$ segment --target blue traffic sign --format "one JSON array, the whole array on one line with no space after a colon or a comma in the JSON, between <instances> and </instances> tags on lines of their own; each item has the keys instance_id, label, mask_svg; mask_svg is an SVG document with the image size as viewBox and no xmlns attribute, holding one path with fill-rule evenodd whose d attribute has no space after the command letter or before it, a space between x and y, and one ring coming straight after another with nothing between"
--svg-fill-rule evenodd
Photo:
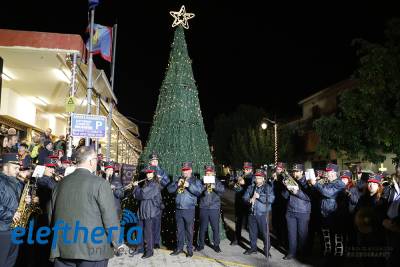
<instances>
[{"instance_id":1,"label":"blue traffic sign","mask_svg":"<svg viewBox=\"0 0 400 267\"><path fill-rule=\"evenodd\" d=\"M71 135L75 137L83 137L100 138L104 138L106 135L106 124L107 118L104 116L95 115L77 114L72 114L71 119Z\"/></svg>"}]
</instances>

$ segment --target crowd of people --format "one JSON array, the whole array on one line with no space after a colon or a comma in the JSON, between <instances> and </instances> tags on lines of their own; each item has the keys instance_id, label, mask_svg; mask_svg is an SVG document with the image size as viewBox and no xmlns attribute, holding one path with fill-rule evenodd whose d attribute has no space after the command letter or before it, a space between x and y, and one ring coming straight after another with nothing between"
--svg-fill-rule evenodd
<instances>
[{"instance_id":1,"label":"crowd of people","mask_svg":"<svg viewBox=\"0 0 400 267\"><path fill-rule=\"evenodd\" d=\"M62 242L63 238L57 238L55 243L29 245L27 241L19 245L12 241L13 229L17 227L28 228L28 220L35 222L35 230L45 226L52 227L60 220L72 226L76 220L93 231L98 225L108 229L119 227L122 215L121 200L127 197L133 198L137 204L138 223L143 229L143 240L136 247L134 254L142 254L143 259L150 258L161 245L162 218L165 213L165 193L173 197L175 202L176 246L171 256L182 254L192 258L194 251L201 251L205 248L207 232L210 226L213 234L209 244L215 252L221 253L220 242L221 198L228 186L235 192L235 233L231 245L243 244L242 229L248 228L251 247L243 252L246 256L257 253L257 238L261 238L264 245L263 252L267 264L271 255L269 251L271 246L270 231L286 251L285 260L296 258L302 260L310 257L316 233L320 236L322 252L326 258L339 259L360 257L366 266L396 266L399 261L400 225L399 213L400 205L400 163L396 162L396 173L385 179L382 173L363 172L359 165L354 171L346 170L339 171L338 165L329 163L324 170L316 171L316 175L305 177L304 164L296 163L289 167L281 162L269 170L260 168L253 170L252 162L244 162L243 171L232 176L229 185L224 184L216 177L215 166L211 163L204 166L205 177L194 176L191 162L183 162L181 168L182 176L172 178L160 165L158 153L153 153L139 173L145 178L133 180L129 185L124 186L115 163L101 161L93 146L85 146L84 138L74 150L71 157L67 157L65 136L61 136L54 143L49 128L43 135L34 137L32 143L20 142L15 129L10 128L3 140L0 179L0 266L107 266L109 258L125 249L124 240L118 237L127 233L107 232L107 238L112 242L99 245L91 240L84 244L73 244ZM197 243L193 244L197 208L199 222ZM34 166L44 166L44 174L33 177ZM55 232L55 236L62 234Z\"/></svg>"}]
</instances>

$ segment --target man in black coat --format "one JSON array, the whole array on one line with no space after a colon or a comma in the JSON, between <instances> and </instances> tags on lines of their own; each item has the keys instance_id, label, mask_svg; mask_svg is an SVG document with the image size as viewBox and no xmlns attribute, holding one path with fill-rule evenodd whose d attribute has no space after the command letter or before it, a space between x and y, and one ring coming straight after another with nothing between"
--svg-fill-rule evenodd
<instances>
[{"instance_id":1,"label":"man in black coat","mask_svg":"<svg viewBox=\"0 0 400 267\"><path fill-rule=\"evenodd\" d=\"M287 204L286 215L288 234L289 249L288 253L284 258L285 260L289 260L301 254L306 247L311 209L311 204L310 189L306 181L306 177L303 175L304 171L304 165L300 164L294 164L292 168L292 176L298 184L293 186L285 185L286 190L283 193L283 197L288 200Z\"/></svg>"},{"instance_id":2,"label":"man in black coat","mask_svg":"<svg viewBox=\"0 0 400 267\"><path fill-rule=\"evenodd\" d=\"M197 246L196 251L200 251L204 249L205 239L209 223L213 232L213 249L218 253L222 252L219 246L220 242L220 235L219 231L220 217L221 197L225 190L224 186L219 180L215 178L215 183L203 183L202 193L200 197L200 226L198 248ZM215 176L214 166L210 165L205 165L205 176Z\"/></svg>"},{"instance_id":3,"label":"man in black coat","mask_svg":"<svg viewBox=\"0 0 400 267\"><path fill-rule=\"evenodd\" d=\"M55 267L77 266L100 267L105 267L108 263L108 259L113 257L116 250L123 249L120 223L114 205L114 198L109 183L102 178L93 174L97 168L97 156L94 150L89 147L82 147L77 150L76 158L78 166L74 172L64 178L54 189L49 212L49 216L58 228L53 238L54 247L51 251L50 258L55 260ZM63 222L63 225L71 225L73 230L68 232L68 228L60 227L59 222ZM103 229L99 235L99 228ZM75 242L66 242L73 240ZM85 231L81 230L84 227Z\"/></svg>"}]
</instances>

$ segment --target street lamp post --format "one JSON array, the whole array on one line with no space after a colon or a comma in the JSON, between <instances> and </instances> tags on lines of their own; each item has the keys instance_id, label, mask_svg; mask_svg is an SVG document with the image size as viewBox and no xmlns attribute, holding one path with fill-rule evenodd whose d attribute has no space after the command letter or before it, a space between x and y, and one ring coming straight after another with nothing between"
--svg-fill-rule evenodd
<instances>
[{"instance_id":1,"label":"street lamp post","mask_svg":"<svg viewBox=\"0 0 400 267\"><path fill-rule=\"evenodd\" d=\"M261 128L264 130L266 130L268 127L268 123L269 123L273 124L274 128L274 152L275 166L277 165L278 159L278 145L277 128L277 122L269 119L268 118L264 118L261 124Z\"/></svg>"}]
</instances>

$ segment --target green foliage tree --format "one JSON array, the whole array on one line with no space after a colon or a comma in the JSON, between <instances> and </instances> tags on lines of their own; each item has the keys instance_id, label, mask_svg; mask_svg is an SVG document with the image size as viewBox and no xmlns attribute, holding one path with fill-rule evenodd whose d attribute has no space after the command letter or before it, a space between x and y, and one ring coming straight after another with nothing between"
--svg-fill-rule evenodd
<instances>
[{"instance_id":1,"label":"green foliage tree","mask_svg":"<svg viewBox=\"0 0 400 267\"><path fill-rule=\"evenodd\" d=\"M236 168L241 168L244 161L252 161L255 166L259 166L263 164L274 162L274 134L272 125L266 130L262 130L260 126L264 117L268 117L266 113L262 108L245 105L240 105L234 112L228 115L222 114L215 119L214 127L214 131L212 135L212 143L214 147L214 154L218 163L230 165ZM281 128L278 125L278 159L289 163L294 161L295 155L295 148L294 143L295 129Z\"/></svg>"},{"instance_id":2,"label":"green foliage tree","mask_svg":"<svg viewBox=\"0 0 400 267\"><path fill-rule=\"evenodd\" d=\"M255 129L253 128L249 128L242 130L237 130L233 135L231 143L230 151L232 152L230 155L230 161L235 168L239 168L242 167L244 161L251 161L254 166L259 166L263 164L270 163L274 162L274 140L271 131L263 130L259 127Z\"/></svg>"},{"instance_id":3,"label":"green foliage tree","mask_svg":"<svg viewBox=\"0 0 400 267\"><path fill-rule=\"evenodd\" d=\"M359 45L358 54L360 58L360 65L354 74L359 83L355 89L344 92L340 97L339 112L335 115L321 118L314 123L317 132L320 137L319 152L323 154L333 149L343 156L350 158L359 158L376 163L382 162L385 158L384 153L394 153L398 159L400 155L400 19L394 19L389 22L385 33L386 39L383 44L373 43L360 39L354 40L354 44Z\"/></svg>"},{"instance_id":4,"label":"green foliage tree","mask_svg":"<svg viewBox=\"0 0 400 267\"><path fill-rule=\"evenodd\" d=\"M214 148L214 155L217 161L218 162L224 164L231 164L232 155L231 146L232 140L235 132L247 132L247 129L251 128L255 129L259 129L262 119L266 116L266 112L261 108L256 107L247 105L239 105L236 111L228 115L222 114L217 117L214 122L214 130L212 134L211 141Z\"/></svg>"}]
</instances>

